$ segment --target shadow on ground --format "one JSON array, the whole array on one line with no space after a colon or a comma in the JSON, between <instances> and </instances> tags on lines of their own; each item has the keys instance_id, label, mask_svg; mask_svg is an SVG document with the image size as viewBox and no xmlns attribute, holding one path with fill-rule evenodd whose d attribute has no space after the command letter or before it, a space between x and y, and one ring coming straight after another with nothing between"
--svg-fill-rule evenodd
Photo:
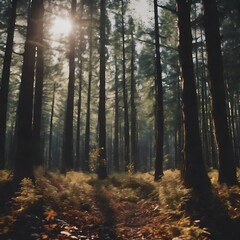
<instances>
[{"instance_id":1,"label":"shadow on ground","mask_svg":"<svg viewBox=\"0 0 240 240\"><path fill-rule=\"evenodd\" d=\"M107 198L106 193L103 189L100 183L98 186L96 184L95 189L95 198L96 204L100 211L102 215L103 219L103 224L100 226L98 231L100 240L101 239L108 240L113 240L122 239L118 237L116 231L115 232L116 218L116 214L111 207L111 204L108 197Z\"/></svg>"},{"instance_id":2,"label":"shadow on ground","mask_svg":"<svg viewBox=\"0 0 240 240\"><path fill-rule=\"evenodd\" d=\"M229 215L226 207L217 196L213 192L207 196L201 196L193 194L191 198L186 202L185 209L189 215L193 222L199 222L201 228L207 228L207 230L211 235L211 240L240 240L240 219L232 219Z\"/></svg>"}]
</instances>

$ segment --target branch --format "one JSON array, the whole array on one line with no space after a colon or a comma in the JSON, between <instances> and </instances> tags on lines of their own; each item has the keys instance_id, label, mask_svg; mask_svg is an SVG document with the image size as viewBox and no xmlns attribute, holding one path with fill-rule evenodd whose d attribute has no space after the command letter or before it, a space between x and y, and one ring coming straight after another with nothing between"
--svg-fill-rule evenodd
<instances>
[{"instance_id":1,"label":"branch","mask_svg":"<svg viewBox=\"0 0 240 240\"><path fill-rule=\"evenodd\" d=\"M166 6L160 5L157 6L165 10L167 10L176 15L177 14L176 10Z\"/></svg>"},{"instance_id":2,"label":"branch","mask_svg":"<svg viewBox=\"0 0 240 240\"><path fill-rule=\"evenodd\" d=\"M135 40L142 42L153 45L156 44L154 42L146 40L143 40L138 38Z\"/></svg>"},{"instance_id":3,"label":"branch","mask_svg":"<svg viewBox=\"0 0 240 240\"><path fill-rule=\"evenodd\" d=\"M20 53L16 52L13 50L12 52L17 55L19 56L23 56L23 53Z\"/></svg>"},{"instance_id":4,"label":"branch","mask_svg":"<svg viewBox=\"0 0 240 240\"><path fill-rule=\"evenodd\" d=\"M173 47L161 44L160 43L160 47L167 48L178 52L178 49Z\"/></svg>"}]
</instances>

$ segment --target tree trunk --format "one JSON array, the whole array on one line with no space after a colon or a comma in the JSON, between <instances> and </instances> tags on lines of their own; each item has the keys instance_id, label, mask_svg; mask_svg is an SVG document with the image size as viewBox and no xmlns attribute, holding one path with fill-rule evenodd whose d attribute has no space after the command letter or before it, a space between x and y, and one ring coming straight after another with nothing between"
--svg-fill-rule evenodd
<instances>
[{"instance_id":1,"label":"tree trunk","mask_svg":"<svg viewBox=\"0 0 240 240\"><path fill-rule=\"evenodd\" d=\"M180 62L182 74L182 99L183 103L184 125L184 141L183 164L182 176L184 183L187 187L193 187L193 189L199 192L202 192L209 189L210 183L204 164L202 152L202 147L198 122L198 115L197 100L195 82L194 72L193 68L192 49L192 39L190 17L190 13L191 3L186 0L177 0L178 25L179 31L179 52Z\"/></svg>"},{"instance_id":2,"label":"tree trunk","mask_svg":"<svg viewBox=\"0 0 240 240\"><path fill-rule=\"evenodd\" d=\"M90 24L89 29L90 27L89 34L89 68L88 83L87 102L87 106L86 121L85 140L85 153L84 166L84 170L88 172L90 171L89 166L89 162L90 144L90 115L91 107L90 109L91 101L91 93L92 75L92 46L93 48L92 43L92 9L90 9L91 13L91 17Z\"/></svg>"},{"instance_id":3,"label":"tree trunk","mask_svg":"<svg viewBox=\"0 0 240 240\"><path fill-rule=\"evenodd\" d=\"M83 63L82 53L80 53L80 57L79 76L79 83L78 92L79 96L78 97L77 114L77 123L76 140L76 169L82 169L83 165L80 156L80 149L81 141L80 137L81 121L81 117L82 99L82 83L83 79L82 74L82 65L83 67L82 61Z\"/></svg>"},{"instance_id":4,"label":"tree trunk","mask_svg":"<svg viewBox=\"0 0 240 240\"><path fill-rule=\"evenodd\" d=\"M30 14L28 18L27 33L25 45L25 49L23 57L23 61L21 83L20 87L18 107L17 114L17 124L16 135L17 139L16 146L16 152L14 174L14 180L17 184L24 178L29 178L34 179L33 166L34 165L33 156L32 120L33 98L33 93L34 71L35 64L36 42L36 28L37 30L36 22L33 20L37 14L38 10L37 5L38 7L37 0L33 0L31 6L30 10Z\"/></svg>"},{"instance_id":5,"label":"tree trunk","mask_svg":"<svg viewBox=\"0 0 240 240\"><path fill-rule=\"evenodd\" d=\"M135 43L133 33L134 35L134 25L132 17L130 20L131 28L131 160L134 165L134 172L137 172L139 168L137 152L137 130L136 132L137 125L137 116L135 100L136 92L136 88L135 69Z\"/></svg>"},{"instance_id":6,"label":"tree trunk","mask_svg":"<svg viewBox=\"0 0 240 240\"><path fill-rule=\"evenodd\" d=\"M163 123L164 125L163 114L163 100L162 79L162 68L161 64L160 47L159 38L158 9L158 5L157 0L154 0L154 9L155 31L155 72L156 70L155 83L156 98L155 102L156 106L155 114L155 134L156 140L155 138L156 148L155 170L154 179L156 181L162 178L163 172L163 146L164 130Z\"/></svg>"},{"instance_id":7,"label":"tree trunk","mask_svg":"<svg viewBox=\"0 0 240 240\"><path fill-rule=\"evenodd\" d=\"M118 95L119 87L118 70L117 61L117 57L115 54L115 115L114 132L114 147L113 160L114 170L118 172L120 170L119 161L119 93Z\"/></svg>"},{"instance_id":8,"label":"tree trunk","mask_svg":"<svg viewBox=\"0 0 240 240\"><path fill-rule=\"evenodd\" d=\"M83 42L83 30L82 27L80 31L79 48L79 57L78 55L79 63L79 75L78 92L78 96L77 115L77 122L76 141L76 169L78 170L83 168L82 160L80 157L80 150L81 140L80 136L81 124L81 120L82 102L82 90L83 72L83 46L82 48ZM83 4L81 0L80 7L80 17L81 19L82 20L83 8ZM81 26L82 22L82 21L80 23Z\"/></svg>"},{"instance_id":9,"label":"tree trunk","mask_svg":"<svg viewBox=\"0 0 240 240\"><path fill-rule=\"evenodd\" d=\"M9 87L10 73L11 63L12 57L13 45L15 26L16 16L16 12L17 4L18 0L13 0L12 3L11 12L11 16L7 32L7 39L4 58L3 61L2 77L1 81L0 96L0 104L1 102L0 109L0 162L0 169L3 169L5 166L5 153L6 131L7 114L8 98Z\"/></svg>"},{"instance_id":10,"label":"tree trunk","mask_svg":"<svg viewBox=\"0 0 240 240\"><path fill-rule=\"evenodd\" d=\"M65 120L64 127L63 146L62 155L62 173L66 173L66 171L67 171L74 168L74 163L73 142L73 121L74 99L74 93L75 71L75 33L73 28L69 37L69 42L70 46L69 53L69 76L68 89L67 104ZM76 12L76 0L72 0L71 7L71 15L73 26L74 27Z\"/></svg>"},{"instance_id":11,"label":"tree trunk","mask_svg":"<svg viewBox=\"0 0 240 240\"><path fill-rule=\"evenodd\" d=\"M234 158L233 148L231 140L229 134L227 119L226 98L224 81L223 76L223 66L221 48L221 42L219 28L219 20L216 0L203 0L204 12L204 23L206 40L207 48L207 55L209 75L212 108L212 112L217 145L218 145L219 156L219 182L228 184L232 185L237 183L236 170L236 166Z\"/></svg>"},{"instance_id":12,"label":"tree trunk","mask_svg":"<svg viewBox=\"0 0 240 240\"><path fill-rule=\"evenodd\" d=\"M54 83L53 90L52 100L51 109L50 121L49 138L49 147L48 164L49 168L51 169L53 165L52 160L53 158L52 143L53 126L53 119L54 113L55 97L56 87L56 83Z\"/></svg>"},{"instance_id":13,"label":"tree trunk","mask_svg":"<svg viewBox=\"0 0 240 240\"><path fill-rule=\"evenodd\" d=\"M124 157L125 165L124 163L125 171L128 171L128 169L130 162L129 156L130 152L129 137L129 124L128 105L128 93L126 85L126 59L125 40L125 32L124 13L124 4L123 0L121 0L121 10L122 10L121 14L122 22L121 21L122 27L122 79L123 93L124 113Z\"/></svg>"},{"instance_id":14,"label":"tree trunk","mask_svg":"<svg viewBox=\"0 0 240 240\"><path fill-rule=\"evenodd\" d=\"M106 159L107 156L106 151L106 113L105 104L106 100L105 91L105 71L106 67L105 58L105 52L106 36L105 32L106 22L106 0L101 0L100 3L100 57L100 80L99 101L98 119L99 123L99 148L100 152L99 155L97 172L98 176L99 179L103 179L107 178Z\"/></svg>"},{"instance_id":15,"label":"tree trunk","mask_svg":"<svg viewBox=\"0 0 240 240\"><path fill-rule=\"evenodd\" d=\"M44 63L43 54L44 50L43 41L43 21L44 11L43 0L39 0L37 1L38 7L38 14L35 19L37 26L37 49L36 68L36 72L35 93L34 107L33 126L33 133L34 155L34 160L36 165L39 166L43 166L43 154L41 150L41 129L42 107L43 86L44 70Z\"/></svg>"}]
</instances>

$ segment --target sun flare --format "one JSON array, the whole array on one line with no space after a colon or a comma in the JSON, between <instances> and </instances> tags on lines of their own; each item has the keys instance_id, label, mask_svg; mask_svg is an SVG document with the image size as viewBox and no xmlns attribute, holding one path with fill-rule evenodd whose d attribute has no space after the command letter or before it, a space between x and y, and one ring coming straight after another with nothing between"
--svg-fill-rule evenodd
<instances>
[{"instance_id":1,"label":"sun flare","mask_svg":"<svg viewBox=\"0 0 240 240\"><path fill-rule=\"evenodd\" d=\"M72 25L70 20L66 18L62 18L58 17L54 19L53 22L52 26L50 30L52 34L57 35L64 35L66 36L70 34L68 33L70 33L72 29Z\"/></svg>"}]
</instances>

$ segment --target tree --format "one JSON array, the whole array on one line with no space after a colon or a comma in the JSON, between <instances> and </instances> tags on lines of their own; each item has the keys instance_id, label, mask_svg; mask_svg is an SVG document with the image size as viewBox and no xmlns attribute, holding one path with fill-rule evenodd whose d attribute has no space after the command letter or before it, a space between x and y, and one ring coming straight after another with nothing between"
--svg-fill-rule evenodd
<instances>
[{"instance_id":1,"label":"tree","mask_svg":"<svg viewBox=\"0 0 240 240\"><path fill-rule=\"evenodd\" d=\"M138 163L137 154L138 150L137 145L137 115L135 99L136 95L136 81L135 70L136 50L135 48L136 44L134 38L134 33L135 27L134 22L132 17L130 17L129 22L131 34L131 64L130 62L131 68L131 96L130 100L131 108L131 154L131 160L134 165L134 171L137 172L138 168Z\"/></svg>"},{"instance_id":2,"label":"tree","mask_svg":"<svg viewBox=\"0 0 240 240\"><path fill-rule=\"evenodd\" d=\"M88 35L89 39L89 58L88 81L87 100L87 105L86 120L85 139L85 149L84 170L88 172L90 171L89 167L89 163L90 143L90 122L91 106L90 108L91 102L91 97L92 81L93 63L92 65L93 51L93 3L89 4L90 16L89 31Z\"/></svg>"},{"instance_id":3,"label":"tree","mask_svg":"<svg viewBox=\"0 0 240 240\"><path fill-rule=\"evenodd\" d=\"M35 20L33 21L37 15L38 10L38 0L33 0L31 4L29 16L28 17L27 32L25 44L25 48L23 56L23 60L21 82L19 95L19 99L17 112L16 129L16 154L14 168L14 180L17 184L24 178L29 178L34 179L33 166L34 165L32 147L32 120L33 98L33 92L34 74L35 66L36 40L37 33L36 30L37 29Z\"/></svg>"},{"instance_id":4,"label":"tree","mask_svg":"<svg viewBox=\"0 0 240 240\"><path fill-rule=\"evenodd\" d=\"M51 109L50 121L49 134L49 149L48 162L50 170L52 166L53 165L52 162L53 157L52 154L53 156L52 146L52 142L53 136L52 138L53 132L53 123L54 111L55 101L56 85L57 85L54 81L53 88L52 98Z\"/></svg>"},{"instance_id":5,"label":"tree","mask_svg":"<svg viewBox=\"0 0 240 240\"><path fill-rule=\"evenodd\" d=\"M105 91L105 71L106 67L105 58L105 52L106 36L105 32L106 22L106 0L101 0L100 3L100 81L99 102L98 116L99 128L99 150L97 174L99 179L104 179L107 177L106 160L107 162L106 156L107 158L106 149L106 111L105 104L106 100Z\"/></svg>"},{"instance_id":6,"label":"tree","mask_svg":"<svg viewBox=\"0 0 240 240\"><path fill-rule=\"evenodd\" d=\"M199 127L198 122L198 114L197 101L194 72L193 68L192 49L192 39L190 17L191 2L184 0L177 0L178 27L179 31L179 55L181 68L182 80L182 99L183 103L184 125L184 138L183 161L183 166L182 177L186 186L192 187L197 191L201 192L209 189L210 183L204 164L202 150Z\"/></svg>"},{"instance_id":7,"label":"tree","mask_svg":"<svg viewBox=\"0 0 240 240\"><path fill-rule=\"evenodd\" d=\"M43 40L43 21L44 11L43 0L39 0L37 1L38 7L38 14L35 18L37 30L36 43L37 48L36 67L36 72L35 93L34 105L33 126L33 131L34 153L34 157L35 163L38 167L43 165L43 155L41 149L41 129L42 107L43 90L44 70L44 62L43 55L44 51Z\"/></svg>"},{"instance_id":8,"label":"tree","mask_svg":"<svg viewBox=\"0 0 240 240\"><path fill-rule=\"evenodd\" d=\"M7 35L7 39L4 58L2 74L2 78L0 92L0 104L1 102L0 111L0 164L0 169L3 169L5 166L5 151L6 133L7 111L8 100L9 84L10 72L12 56L13 47L14 33L15 29L16 13L17 4L18 0L13 0L12 2L10 18L8 26Z\"/></svg>"},{"instance_id":9,"label":"tree","mask_svg":"<svg viewBox=\"0 0 240 240\"><path fill-rule=\"evenodd\" d=\"M84 50L83 43L83 36L84 32L82 28L81 28L80 32L79 47L79 52L78 50L79 56L78 55L79 63L79 75L78 90L78 94L77 113L77 121L76 140L76 169L81 169L83 166L82 162L80 158L80 143L81 137L80 139L81 122L82 102L82 92L83 72L83 48ZM83 3L81 0L80 7L80 19L82 20L83 16ZM80 22L80 26L81 26L83 21L81 21Z\"/></svg>"},{"instance_id":10,"label":"tree","mask_svg":"<svg viewBox=\"0 0 240 240\"><path fill-rule=\"evenodd\" d=\"M204 12L204 21L205 33L207 49L207 53L208 67L212 109L212 113L214 124L214 128L216 137L216 141L218 146L219 170L219 182L228 184L232 185L237 183L236 170L236 166L234 156L232 143L230 138L227 119L226 100L225 86L224 82L223 71L223 65L221 49L221 39L219 29L219 20L216 0L203 0Z\"/></svg>"},{"instance_id":11,"label":"tree","mask_svg":"<svg viewBox=\"0 0 240 240\"><path fill-rule=\"evenodd\" d=\"M73 120L74 98L74 94L75 72L75 33L73 28L69 37L69 74L68 91L67 102L65 119L64 130L62 156L63 165L62 166L62 172L64 173L74 167L74 163L73 142ZM73 27L75 23L76 11L76 0L72 0L71 5L71 16Z\"/></svg>"},{"instance_id":12,"label":"tree","mask_svg":"<svg viewBox=\"0 0 240 240\"><path fill-rule=\"evenodd\" d=\"M114 146L113 159L114 171L119 171L119 92L118 94L119 88L118 70L117 61L117 53L114 58L115 68L115 115L114 132ZM116 52L116 49L115 50Z\"/></svg>"},{"instance_id":13,"label":"tree","mask_svg":"<svg viewBox=\"0 0 240 240\"><path fill-rule=\"evenodd\" d=\"M155 31L155 69L156 73L155 80L155 92L156 90L155 96L156 100L155 119L155 124L156 150L155 169L154 180L156 181L160 179L163 174L163 138L164 134L163 132L164 128L163 123L164 125L163 118L163 100L162 79L162 70L160 52L159 32L158 13L158 5L157 0L154 0L154 9Z\"/></svg>"},{"instance_id":14,"label":"tree","mask_svg":"<svg viewBox=\"0 0 240 240\"><path fill-rule=\"evenodd\" d=\"M124 118L124 157L125 165L124 163L125 171L127 171L130 163L129 155L130 151L129 138L129 123L128 104L128 93L126 85L126 58L125 39L125 24L124 17L125 11L124 0L121 0L121 24L122 44L122 86L123 90Z\"/></svg>"}]
</instances>

